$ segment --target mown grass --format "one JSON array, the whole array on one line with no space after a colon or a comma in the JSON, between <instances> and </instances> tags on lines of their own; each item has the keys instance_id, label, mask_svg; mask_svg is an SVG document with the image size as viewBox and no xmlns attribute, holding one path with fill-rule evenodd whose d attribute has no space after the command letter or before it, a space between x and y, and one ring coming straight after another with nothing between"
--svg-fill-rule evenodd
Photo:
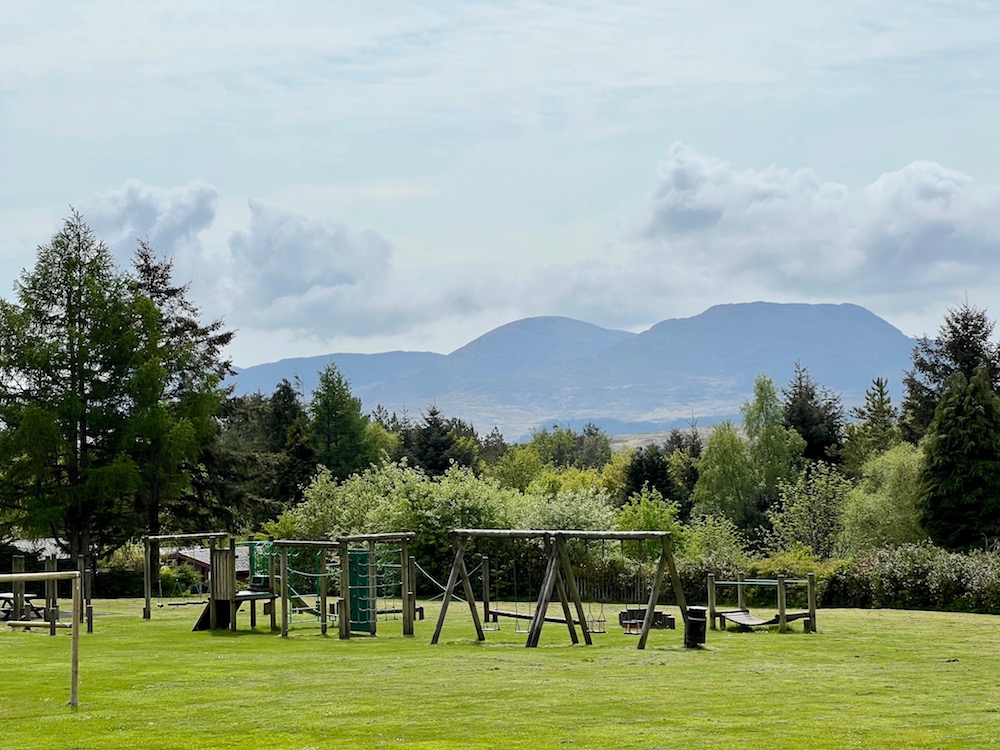
<instances>
[{"instance_id":1,"label":"mown grass","mask_svg":"<svg viewBox=\"0 0 1000 750\"><path fill-rule=\"evenodd\" d=\"M403 638L399 622L381 623L378 638L356 637L346 643L301 626L287 640L259 625L257 632L190 633L195 607L156 609L152 621L141 620L141 601L96 601L95 633L82 636L80 707L68 708L70 639L66 633L0 631L0 746L14 748L266 748L283 749L399 746L422 748L545 748L567 746L591 748L973 748L994 745L1000 735L1000 647L996 617L948 613L835 610L820 611L818 634L804 634L797 622L792 633L710 631L704 649L684 649L682 631L652 631L646 651L637 651L635 638L612 626L589 647L571 645L564 627L546 624L539 649L527 649L509 621L483 643L476 642L467 609L456 605L450 612L440 644L430 646L436 612L432 605L413 638Z\"/></svg>"}]
</instances>

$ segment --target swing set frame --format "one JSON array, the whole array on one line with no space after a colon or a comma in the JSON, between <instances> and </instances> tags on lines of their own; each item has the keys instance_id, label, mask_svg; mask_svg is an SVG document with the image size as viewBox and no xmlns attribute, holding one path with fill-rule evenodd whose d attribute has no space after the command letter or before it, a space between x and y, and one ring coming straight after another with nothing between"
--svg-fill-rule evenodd
<instances>
[{"instance_id":1,"label":"swing set frame","mask_svg":"<svg viewBox=\"0 0 1000 750\"><path fill-rule=\"evenodd\" d=\"M572 644L580 643L575 626L579 625L586 645L592 645L591 631L565 543L569 539L637 541L659 540L661 553L646 608L637 646L639 650L644 649L654 618L654 612L665 574L669 573L681 614L687 625L687 607L672 552L672 536L670 532L654 531L620 531L468 529L454 529L449 533L455 554L431 643L438 643L451 600L460 581L463 588L479 641L485 641L484 631L465 560L466 551L470 540L478 538L522 539L542 540L547 559L544 577L538 592L525 646L531 649L538 646L543 625L548 621L566 624ZM562 606L563 618L548 616L547 611L554 594ZM483 609L487 620L492 615L510 617L512 613L491 609L487 600Z\"/></svg>"}]
</instances>

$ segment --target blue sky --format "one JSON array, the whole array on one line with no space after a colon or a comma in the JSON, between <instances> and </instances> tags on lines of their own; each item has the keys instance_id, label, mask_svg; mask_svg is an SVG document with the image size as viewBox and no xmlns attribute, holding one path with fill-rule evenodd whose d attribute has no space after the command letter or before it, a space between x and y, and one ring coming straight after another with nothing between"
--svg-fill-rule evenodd
<instances>
[{"instance_id":1,"label":"blue sky","mask_svg":"<svg viewBox=\"0 0 1000 750\"><path fill-rule=\"evenodd\" d=\"M150 1L141 3L3 4L0 13L0 291L5 292L74 205L124 261L139 235L175 258L175 268L204 312L239 330L232 354L237 365L336 351L452 350L498 325L529 315L566 315L608 327L642 330L665 318L691 316L716 303L749 301L852 302L866 306L910 335L934 334L946 310L967 300L998 315L1000 217L1000 12L988 2L835 3L767 2L566 2L195 3Z\"/></svg>"}]
</instances>

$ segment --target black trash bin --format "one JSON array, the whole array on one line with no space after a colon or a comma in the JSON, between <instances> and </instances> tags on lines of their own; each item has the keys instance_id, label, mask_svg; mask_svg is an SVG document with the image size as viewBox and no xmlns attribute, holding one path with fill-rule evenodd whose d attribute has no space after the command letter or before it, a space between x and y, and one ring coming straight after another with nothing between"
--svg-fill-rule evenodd
<instances>
[{"instance_id":1,"label":"black trash bin","mask_svg":"<svg viewBox=\"0 0 1000 750\"><path fill-rule=\"evenodd\" d=\"M692 606L687 608L687 620L685 630L684 644L686 648L696 648L706 642L707 618L707 608L698 606Z\"/></svg>"}]
</instances>

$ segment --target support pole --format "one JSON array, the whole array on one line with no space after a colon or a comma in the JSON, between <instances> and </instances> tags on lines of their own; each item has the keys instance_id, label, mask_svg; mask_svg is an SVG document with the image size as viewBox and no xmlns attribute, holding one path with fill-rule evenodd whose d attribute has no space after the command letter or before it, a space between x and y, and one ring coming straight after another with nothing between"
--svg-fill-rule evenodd
<instances>
[{"instance_id":1,"label":"support pole","mask_svg":"<svg viewBox=\"0 0 1000 750\"><path fill-rule=\"evenodd\" d=\"M81 590L82 584L81 578L74 576L72 584L72 607L73 613L71 635L71 692L69 705L74 707L78 706L79 660L80 624L82 617L82 594Z\"/></svg>"},{"instance_id":2,"label":"support pole","mask_svg":"<svg viewBox=\"0 0 1000 750\"><path fill-rule=\"evenodd\" d=\"M326 549L319 550L319 567L320 571L319 578L319 595L320 623L321 635L326 636L328 628L328 591L326 574L328 558Z\"/></svg>"},{"instance_id":3,"label":"support pole","mask_svg":"<svg viewBox=\"0 0 1000 750\"><path fill-rule=\"evenodd\" d=\"M586 645L592 645L591 632L587 620L579 590L565 546L565 538L558 534L555 538L556 548L560 561L570 597L577 611L577 618L580 624Z\"/></svg>"},{"instance_id":4,"label":"support pole","mask_svg":"<svg viewBox=\"0 0 1000 750\"><path fill-rule=\"evenodd\" d=\"M288 573L288 547L283 545L280 549L280 570L281 616L281 637L288 637L289 619L289 596Z\"/></svg>"},{"instance_id":5,"label":"support pole","mask_svg":"<svg viewBox=\"0 0 1000 750\"><path fill-rule=\"evenodd\" d=\"M349 548L348 541L341 541L339 545L340 583L340 598L338 604L338 626L340 639L347 641L350 637L350 627L351 605Z\"/></svg>"},{"instance_id":6,"label":"support pole","mask_svg":"<svg viewBox=\"0 0 1000 750\"><path fill-rule=\"evenodd\" d=\"M716 630L716 598L715 577L714 573L708 573L707 578L708 609L709 625L711 630Z\"/></svg>"},{"instance_id":7,"label":"support pole","mask_svg":"<svg viewBox=\"0 0 1000 750\"><path fill-rule=\"evenodd\" d=\"M658 601L661 586L668 559L670 556L670 551L664 543L661 548L661 553L659 562L651 589L643 623L637 647L638 650L643 650L645 646L654 617L655 608Z\"/></svg>"},{"instance_id":8,"label":"support pole","mask_svg":"<svg viewBox=\"0 0 1000 750\"><path fill-rule=\"evenodd\" d=\"M377 635L377 624L378 600L376 553L375 540L369 540L367 545L368 549L368 595L369 605L368 612L369 632L372 636Z\"/></svg>"},{"instance_id":9,"label":"support pole","mask_svg":"<svg viewBox=\"0 0 1000 750\"><path fill-rule=\"evenodd\" d=\"M548 558L544 579L536 601L536 608L529 631L527 640L526 647L533 648L537 647L547 611L555 585L556 578L558 573L557 552L553 546Z\"/></svg>"},{"instance_id":10,"label":"support pole","mask_svg":"<svg viewBox=\"0 0 1000 750\"><path fill-rule=\"evenodd\" d=\"M144 541L144 592L145 602L143 610L143 619L147 620L151 619L151 609L152 587L153 567L151 542L147 537Z\"/></svg>"},{"instance_id":11,"label":"support pole","mask_svg":"<svg viewBox=\"0 0 1000 750\"><path fill-rule=\"evenodd\" d=\"M12 583L13 603L13 612L12 619L18 621L26 619L24 610L25 606L25 583L21 580L17 580ZM12 555L12 574L23 574L25 571L25 559L23 555Z\"/></svg>"},{"instance_id":12,"label":"support pole","mask_svg":"<svg viewBox=\"0 0 1000 750\"><path fill-rule=\"evenodd\" d=\"M681 581L677 571L672 549L672 535L668 535L661 538L661 546L666 559L667 567L674 588L675 598L681 614L682 619L686 629L688 618L686 599Z\"/></svg>"},{"instance_id":13,"label":"support pole","mask_svg":"<svg viewBox=\"0 0 1000 750\"><path fill-rule=\"evenodd\" d=\"M786 601L786 588L784 576L777 576L778 615L779 632L783 633L787 632Z\"/></svg>"},{"instance_id":14,"label":"support pole","mask_svg":"<svg viewBox=\"0 0 1000 750\"><path fill-rule=\"evenodd\" d=\"M486 555L482 555L481 562L483 589L483 616L484 624L488 624L490 620L490 578L489 557Z\"/></svg>"},{"instance_id":15,"label":"support pole","mask_svg":"<svg viewBox=\"0 0 1000 750\"><path fill-rule=\"evenodd\" d=\"M811 572L807 574L807 598L809 615L808 622L808 630L813 633L817 632L816 613L816 591L815 574Z\"/></svg>"},{"instance_id":16,"label":"support pole","mask_svg":"<svg viewBox=\"0 0 1000 750\"><path fill-rule=\"evenodd\" d=\"M237 630L237 618L238 604L236 595L238 588L236 576L236 542L235 537L230 537L229 542L229 553L226 564L227 568L226 573L227 578L231 587L228 593L229 597L230 621L230 630L234 632Z\"/></svg>"},{"instance_id":17,"label":"support pole","mask_svg":"<svg viewBox=\"0 0 1000 750\"><path fill-rule=\"evenodd\" d=\"M400 555L400 595L402 615L403 636L410 636L414 635L414 624L415 614L410 593L411 587L409 561L409 546L405 538L401 540Z\"/></svg>"},{"instance_id":18,"label":"support pole","mask_svg":"<svg viewBox=\"0 0 1000 750\"><path fill-rule=\"evenodd\" d=\"M272 597L277 593L277 585L274 560L274 536L268 536L268 590ZM277 630L277 608L275 599L273 598L269 601L270 607L270 627L272 631Z\"/></svg>"},{"instance_id":19,"label":"support pole","mask_svg":"<svg viewBox=\"0 0 1000 750\"><path fill-rule=\"evenodd\" d=\"M49 623L50 635L55 636L59 617L59 609L57 591L57 580L53 578L45 580L45 603L44 612L45 620ZM53 555L45 558L45 571L48 573L53 573L57 571L57 558Z\"/></svg>"},{"instance_id":20,"label":"support pole","mask_svg":"<svg viewBox=\"0 0 1000 750\"><path fill-rule=\"evenodd\" d=\"M213 632L217 627L217 614L216 599L219 591L218 582L218 571L216 571L214 565L210 565L208 574L209 578L209 591L208 602L209 610L210 628ZM216 547L216 541L214 538L210 540L210 561L216 557L213 553Z\"/></svg>"},{"instance_id":21,"label":"support pole","mask_svg":"<svg viewBox=\"0 0 1000 750\"><path fill-rule=\"evenodd\" d=\"M468 539L467 535L459 535L451 533L452 544L455 551L453 562L443 596L437 624L431 640L432 645L438 643L448 608L458 581L460 568L462 564ZM480 635L480 641L485 637Z\"/></svg>"}]
</instances>

